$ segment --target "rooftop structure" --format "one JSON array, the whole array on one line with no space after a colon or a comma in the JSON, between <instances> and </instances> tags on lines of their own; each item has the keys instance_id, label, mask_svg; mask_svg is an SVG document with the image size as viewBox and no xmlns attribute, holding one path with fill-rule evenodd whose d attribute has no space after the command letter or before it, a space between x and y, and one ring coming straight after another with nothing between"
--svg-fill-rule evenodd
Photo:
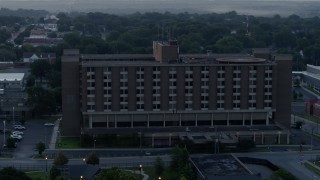
<instances>
[{"instance_id":1,"label":"rooftop structure","mask_svg":"<svg viewBox=\"0 0 320 180\"><path fill-rule=\"evenodd\" d=\"M214 179L260 179L259 177L255 176L253 176L251 171L244 166L237 158L231 155L195 155L190 158L193 165L196 168L197 172L197 179L207 179L205 180Z\"/></svg>"}]
</instances>

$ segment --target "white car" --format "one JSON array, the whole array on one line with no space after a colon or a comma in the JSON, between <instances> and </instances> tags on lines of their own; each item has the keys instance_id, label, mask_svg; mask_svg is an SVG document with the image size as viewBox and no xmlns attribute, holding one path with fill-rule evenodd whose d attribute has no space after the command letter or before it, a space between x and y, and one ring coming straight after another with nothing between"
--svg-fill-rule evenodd
<instances>
[{"instance_id":1,"label":"white car","mask_svg":"<svg viewBox=\"0 0 320 180\"><path fill-rule=\"evenodd\" d=\"M13 134L11 135L10 136L10 137L17 140L21 140L22 138L22 136L21 135Z\"/></svg>"},{"instance_id":2,"label":"white car","mask_svg":"<svg viewBox=\"0 0 320 180\"><path fill-rule=\"evenodd\" d=\"M45 123L44 126L54 126L56 124L52 123Z\"/></svg>"},{"instance_id":3,"label":"white car","mask_svg":"<svg viewBox=\"0 0 320 180\"><path fill-rule=\"evenodd\" d=\"M25 130L26 129L25 126L19 125L14 125L14 129L17 130Z\"/></svg>"},{"instance_id":4,"label":"white car","mask_svg":"<svg viewBox=\"0 0 320 180\"><path fill-rule=\"evenodd\" d=\"M13 131L12 134L22 135L25 134L21 131Z\"/></svg>"}]
</instances>

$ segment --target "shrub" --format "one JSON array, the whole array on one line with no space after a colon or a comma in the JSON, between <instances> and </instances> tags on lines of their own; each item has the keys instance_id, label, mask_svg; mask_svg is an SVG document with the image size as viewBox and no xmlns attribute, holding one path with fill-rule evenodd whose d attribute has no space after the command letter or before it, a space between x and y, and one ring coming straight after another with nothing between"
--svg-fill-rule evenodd
<instances>
[{"instance_id":1,"label":"shrub","mask_svg":"<svg viewBox=\"0 0 320 180\"><path fill-rule=\"evenodd\" d=\"M53 164L58 165L64 165L68 163L68 158L60 151L56 153Z\"/></svg>"}]
</instances>

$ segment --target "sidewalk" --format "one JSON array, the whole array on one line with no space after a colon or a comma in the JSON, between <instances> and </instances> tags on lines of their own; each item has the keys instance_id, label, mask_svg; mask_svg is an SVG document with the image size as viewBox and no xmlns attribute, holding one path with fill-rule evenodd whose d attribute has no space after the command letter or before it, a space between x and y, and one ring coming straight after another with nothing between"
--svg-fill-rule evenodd
<instances>
[{"instance_id":1,"label":"sidewalk","mask_svg":"<svg viewBox=\"0 0 320 180\"><path fill-rule=\"evenodd\" d=\"M142 180L148 180L149 178L150 177L146 174L145 173L143 170L141 172L138 170L132 171L134 170L126 170L126 171L136 174L140 174L140 172L142 177L143 176Z\"/></svg>"},{"instance_id":2,"label":"sidewalk","mask_svg":"<svg viewBox=\"0 0 320 180\"><path fill-rule=\"evenodd\" d=\"M56 142L59 128L60 122L60 121L58 118L55 122L55 126L54 126L50 142L49 147L49 149L55 149L56 145Z\"/></svg>"},{"instance_id":3,"label":"sidewalk","mask_svg":"<svg viewBox=\"0 0 320 180\"><path fill-rule=\"evenodd\" d=\"M320 96L306 88L302 86L301 87L301 88L310 93L311 94L312 94L318 98L316 99L320 99Z\"/></svg>"}]
</instances>

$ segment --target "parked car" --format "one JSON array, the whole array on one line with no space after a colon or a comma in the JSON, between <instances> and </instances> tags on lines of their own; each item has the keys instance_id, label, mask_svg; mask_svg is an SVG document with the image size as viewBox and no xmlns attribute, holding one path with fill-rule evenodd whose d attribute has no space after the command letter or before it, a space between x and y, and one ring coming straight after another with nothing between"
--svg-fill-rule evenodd
<instances>
[{"instance_id":1,"label":"parked car","mask_svg":"<svg viewBox=\"0 0 320 180\"><path fill-rule=\"evenodd\" d=\"M13 134L9 136L14 139L19 141L22 140L22 136L21 135Z\"/></svg>"},{"instance_id":2,"label":"parked car","mask_svg":"<svg viewBox=\"0 0 320 180\"><path fill-rule=\"evenodd\" d=\"M56 124L52 123L45 123L44 126L54 126Z\"/></svg>"},{"instance_id":3,"label":"parked car","mask_svg":"<svg viewBox=\"0 0 320 180\"><path fill-rule=\"evenodd\" d=\"M21 131L13 131L12 134L22 135L25 134Z\"/></svg>"},{"instance_id":4,"label":"parked car","mask_svg":"<svg viewBox=\"0 0 320 180\"><path fill-rule=\"evenodd\" d=\"M25 130L26 129L25 126L19 125L14 125L14 129L17 130Z\"/></svg>"}]
</instances>

